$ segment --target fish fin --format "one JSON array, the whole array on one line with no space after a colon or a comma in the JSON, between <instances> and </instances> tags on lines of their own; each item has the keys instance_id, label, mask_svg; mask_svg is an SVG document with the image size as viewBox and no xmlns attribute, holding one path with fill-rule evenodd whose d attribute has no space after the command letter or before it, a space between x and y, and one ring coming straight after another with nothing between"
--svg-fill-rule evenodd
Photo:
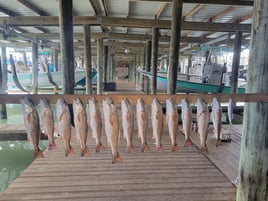
<instances>
[{"instance_id":1,"label":"fish fin","mask_svg":"<svg viewBox=\"0 0 268 201\"><path fill-rule=\"evenodd\" d=\"M184 147L192 146L193 144L192 140L190 138L186 140L185 139Z\"/></svg>"},{"instance_id":2,"label":"fish fin","mask_svg":"<svg viewBox=\"0 0 268 201\"><path fill-rule=\"evenodd\" d=\"M112 164L113 164L120 162L124 162L123 161L119 153L118 152L116 156L113 156L112 160Z\"/></svg>"},{"instance_id":3,"label":"fish fin","mask_svg":"<svg viewBox=\"0 0 268 201\"><path fill-rule=\"evenodd\" d=\"M221 139L217 139L216 142L216 147L220 145L222 145L222 143Z\"/></svg>"},{"instance_id":4,"label":"fish fin","mask_svg":"<svg viewBox=\"0 0 268 201\"><path fill-rule=\"evenodd\" d=\"M75 153L74 149L73 148L69 148L71 149L65 151L65 157L72 155L76 154Z\"/></svg>"},{"instance_id":5,"label":"fish fin","mask_svg":"<svg viewBox=\"0 0 268 201\"><path fill-rule=\"evenodd\" d=\"M42 152L40 151L34 151L34 159L40 158L44 158L44 156Z\"/></svg>"},{"instance_id":6,"label":"fish fin","mask_svg":"<svg viewBox=\"0 0 268 201\"><path fill-rule=\"evenodd\" d=\"M53 150L57 148L56 144L54 143L52 143L48 145L48 150Z\"/></svg>"},{"instance_id":7,"label":"fish fin","mask_svg":"<svg viewBox=\"0 0 268 201\"><path fill-rule=\"evenodd\" d=\"M88 148L84 148L86 149L81 149L81 157L89 157L90 156L90 152Z\"/></svg>"},{"instance_id":8,"label":"fish fin","mask_svg":"<svg viewBox=\"0 0 268 201\"><path fill-rule=\"evenodd\" d=\"M158 153L163 152L164 152L164 150L161 144L160 146L156 147L157 152L160 152Z\"/></svg>"},{"instance_id":9,"label":"fish fin","mask_svg":"<svg viewBox=\"0 0 268 201\"><path fill-rule=\"evenodd\" d=\"M101 151L105 150L105 148L100 142L100 144L96 146L96 153Z\"/></svg>"},{"instance_id":10,"label":"fish fin","mask_svg":"<svg viewBox=\"0 0 268 201\"><path fill-rule=\"evenodd\" d=\"M149 151L150 149L148 144L147 143L143 143L141 148L141 152Z\"/></svg>"},{"instance_id":11,"label":"fish fin","mask_svg":"<svg viewBox=\"0 0 268 201\"><path fill-rule=\"evenodd\" d=\"M178 152L179 150L179 148L177 144L176 144L172 146L171 152Z\"/></svg>"},{"instance_id":12,"label":"fish fin","mask_svg":"<svg viewBox=\"0 0 268 201\"><path fill-rule=\"evenodd\" d=\"M111 119L109 119L109 122L112 127L113 125L113 120Z\"/></svg>"},{"instance_id":13,"label":"fish fin","mask_svg":"<svg viewBox=\"0 0 268 201\"><path fill-rule=\"evenodd\" d=\"M136 153L135 148L133 145L131 145L127 147L126 152L129 153Z\"/></svg>"},{"instance_id":14,"label":"fish fin","mask_svg":"<svg viewBox=\"0 0 268 201\"><path fill-rule=\"evenodd\" d=\"M203 153L209 154L207 145L206 147L201 146L203 147L200 148L200 152Z\"/></svg>"}]
</instances>

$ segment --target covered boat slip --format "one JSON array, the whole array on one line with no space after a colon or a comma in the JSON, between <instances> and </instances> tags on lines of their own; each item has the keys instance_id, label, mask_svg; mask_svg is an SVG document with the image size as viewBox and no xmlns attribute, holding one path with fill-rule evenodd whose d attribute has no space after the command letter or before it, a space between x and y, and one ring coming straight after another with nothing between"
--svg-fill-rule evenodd
<instances>
[{"instance_id":1,"label":"covered boat slip","mask_svg":"<svg viewBox=\"0 0 268 201\"><path fill-rule=\"evenodd\" d=\"M110 148L106 146L106 139L103 135L103 140L106 150L99 153L95 153L95 145L91 137L89 139L89 148L91 152L91 156L87 158L81 158L79 154L79 145L74 137L72 140L72 144L76 152L74 156L64 157L64 149L62 139L57 139L57 150L49 151L44 151L45 158L35 160L9 187L0 197L0 201L9 200L98 200L201 200L217 200L224 201L235 200L236 188L232 185L230 180L205 156L199 153L196 146L187 147L183 147L184 140L184 136L179 135L178 140L179 152L175 153L170 152L171 147L166 128L162 140L165 153L157 153L151 137L149 137L150 152L140 152L140 140L134 135L134 145L136 148L136 153L132 154L125 152L126 142L121 135L120 146L120 153L124 162L116 164L111 164L111 153ZM221 152L222 147L214 151ZM197 135L192 132L192 136Z\"/></svg>"}]
</instances>

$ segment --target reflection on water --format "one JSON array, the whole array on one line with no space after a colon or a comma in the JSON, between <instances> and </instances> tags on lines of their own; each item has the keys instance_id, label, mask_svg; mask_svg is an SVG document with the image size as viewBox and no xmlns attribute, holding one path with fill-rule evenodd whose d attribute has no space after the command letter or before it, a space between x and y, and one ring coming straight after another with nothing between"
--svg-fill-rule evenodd
<instances>
[{"instance_id":1,"label":"reflection on water","mask_svg":"<svg viewBox=\"0 0 268 201\"><path fill-rule=\"evenodd\" d=\"M32 163L33 159L33 146L29 143L26 141L4 141L0 142L0 193L4 191L11 182L15 180L17 176L19 176L22 171ZM43 150L47 147L47 141L41 141L40 144L40 149Z\"/></svg>"}]
</instances>

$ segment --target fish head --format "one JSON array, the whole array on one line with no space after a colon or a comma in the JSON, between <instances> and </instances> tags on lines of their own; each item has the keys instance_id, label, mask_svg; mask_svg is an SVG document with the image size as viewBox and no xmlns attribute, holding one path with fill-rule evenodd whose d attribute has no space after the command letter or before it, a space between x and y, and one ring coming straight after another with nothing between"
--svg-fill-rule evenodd
<instances>
[{"instance_id":1,"label":"fish head","mask_svg":"<svg viewBox=\"0 0 268 201\"><path fill-rule=\"evenodd\" d=\"M83 108L83 104L81 100L82 99L76 98L74 99L73 100L73 111L76 113L82 112Z\"/></svg>"},{"instance_id":2,"label":"fish head","mask_svg":"<svg viewBox=\"0 0 268 201\"><path fill-rule=\"evenodd\" d=\"M221 110L221 106L220 103L216 97L213 97L212 102L212 109L215 110Z\"/></svg>"}]
</instances>

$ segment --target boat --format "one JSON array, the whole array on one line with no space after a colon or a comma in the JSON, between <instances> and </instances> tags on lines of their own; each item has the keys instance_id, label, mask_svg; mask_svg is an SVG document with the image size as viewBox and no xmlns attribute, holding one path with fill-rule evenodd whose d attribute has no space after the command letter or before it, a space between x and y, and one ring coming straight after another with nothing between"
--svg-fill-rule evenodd
<instances>
[{"instance_id":1,"label":"boat","mask_svg":"<svg viewBox=\"0 0 268 201\"><path fill-rule=\"evenodd\" d=\"M17 76L19 81L22 86L23 87L27 89L32 87L33 78L31 73L17 73ZM38 87L41 88L49 87L53 87L53 85L49 80L49 76L48 78L47 72L39 72L38 75ZM84 86L86 81L86 76L85 78L86 72L83 70L79 70L75 71L75 85L79 85ZM62 81L63 74L62 70L57 72L50 72L51 77L54 83L59 86L62 86L63 80ZM8 90L17 89L17 87L13 79L13 74L9 72L8 76L7 87L8 85ZM93 83L97 74L97 72L96 71L92 71L92 73Z\"/></svg>"},{"instance_id":2,"label":"boat","mask_svg":"<svg viewBox=\"0 0 268 201\"><path fill-rule=\"evenodd\" d=\"M224 85L224 83L218 85L206 83L188 81L187 79L187 75L183 74L178 74L178 78L176 82L176 92L187 93L215 93L230 94L231 92L231 87L229 86ZM168 85L167 73L163 72L158 72L157 75L157 90L163 91L167 91L167 83ZM138 70L138 72L139 72L145 76L145 79L149 79L150 80L152 76L151 73L143 70ZM245 92L245 88L243 87L239 87L237 93L240 94L244 94Z\"/></svg>"}]
</instances>

